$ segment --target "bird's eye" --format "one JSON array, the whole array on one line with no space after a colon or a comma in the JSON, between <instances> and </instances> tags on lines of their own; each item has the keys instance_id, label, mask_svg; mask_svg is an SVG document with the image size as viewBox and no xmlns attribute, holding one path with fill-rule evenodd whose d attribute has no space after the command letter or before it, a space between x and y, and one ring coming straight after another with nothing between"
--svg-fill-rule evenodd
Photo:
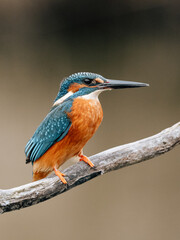
<instances>
[{"instance_id":1,"label":"bird's eye","mask_svg":"<svg viewBox=\"0 0 180 240\"><path fill-rule=\"evenodd\" d=\"M88 85L92 83L93 80L91 79L87 79L89 78L83 80L85 84L89 84Z\"/></svg>"}]
</instances>

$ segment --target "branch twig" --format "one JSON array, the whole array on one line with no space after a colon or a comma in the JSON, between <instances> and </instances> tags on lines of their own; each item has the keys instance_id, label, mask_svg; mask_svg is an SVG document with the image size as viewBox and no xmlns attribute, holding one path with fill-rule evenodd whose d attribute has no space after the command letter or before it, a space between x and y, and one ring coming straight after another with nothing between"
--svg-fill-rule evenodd
<instances>
[{"instance_id":1,"label":"branch twig","mask_svg":"<svg viewBox=\"0 0 180 240\"><path fill-rule=\"evenodd\" d=\"M66 185L60 182L58 176L51 176L42 180L14 188L5 190L0 190L0 214L7 212L27 207L49 199L68 190L85 182L95 177L120 168L141 162L150 159L167 152L173 148L180 143L180 122L171 127L151 137L147 138L131 143L116 147L97 154L91 157L90 158L96 167L90 168L85 164L81 162L74 165L68 168L64 171L68 184Z\"/></svg>"}]
</instances>

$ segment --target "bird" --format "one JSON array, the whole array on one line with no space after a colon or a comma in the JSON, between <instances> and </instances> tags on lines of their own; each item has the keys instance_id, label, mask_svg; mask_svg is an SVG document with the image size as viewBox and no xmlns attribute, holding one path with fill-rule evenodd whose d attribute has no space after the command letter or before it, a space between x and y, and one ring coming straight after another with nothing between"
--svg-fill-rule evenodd
<instances>
[{"instance_id":1,"label":"bird","mask_svg":"<svg viewBox=\"0 0 180 240\"><path fill-rule=\"evenodd\" d=\"M66 77L60 84L59 91L53 103L52 107L47 115L36 130L34 134L25 146L26 163L32 163L33 175L33 182L44 178L52 172L54 172L63 184L67 184L64 173L57 169L68 160L72 158L77 158L92 167L94 167L94 165L87 156L83 155L83 148L88 141L94 134L102 122L103 116L103 111L100 103L98 97L100 93L107 90L128 88L145 87L150 85L144 83L129 81L108 79L98 74L89 72L79 72Z\"/></svg>"}]
</instances>

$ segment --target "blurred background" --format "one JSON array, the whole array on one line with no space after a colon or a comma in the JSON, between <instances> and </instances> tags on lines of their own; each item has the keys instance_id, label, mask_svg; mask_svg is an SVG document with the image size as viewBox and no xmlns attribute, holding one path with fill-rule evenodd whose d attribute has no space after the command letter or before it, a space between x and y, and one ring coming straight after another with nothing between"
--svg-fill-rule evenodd
<instances>
[{"instance_id":1,"label":"blurred background","mask_svg":"<svg viewBox=\"0 0 180 240\"><path fill-rule=\"evenodd\" d=\"M47 114L59 89L60 82L64 77L79 71L88 71L98 73L108 78L130 80L150 83L150 88L120 90L103 93L100 97L104 112L104 120L98 131L86 146L84 150L85 154L89 156L109 148L144 138L154 134L170 126L179 121L180 81L180 6L179 1L144 0L105 0L101 1L89 0L84 1L46 0L27 1L21 0L0 0L0 134L1 155L0 166L0 188L5 189L31 182L32 172L31 165L25 165L24 147L36 128ZM1 240L61 239L88 240L92 239L155 240L173 240L180 239L180 175L179 146L176 149L158 158L101 176L68 192L43 203L22 210L4 214L0 218Z\"/></svg>"}]
</instances>

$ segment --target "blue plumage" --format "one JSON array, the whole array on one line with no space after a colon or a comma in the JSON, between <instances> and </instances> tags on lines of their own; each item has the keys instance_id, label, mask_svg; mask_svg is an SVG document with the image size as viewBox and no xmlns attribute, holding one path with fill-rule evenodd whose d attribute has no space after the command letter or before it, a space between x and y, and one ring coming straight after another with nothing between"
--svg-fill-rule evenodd
<instances>
[{"instance_id":1,"label":"blue plumage","mask_svg":"<svg viewBox=\"0 0 180 240\"><path fill-rule=\"evenodd\" d=\"M66 113L71 111L71 110L73 99L71 98L64 102L60 105L59 105L50 112L42 122L35 132L32 138L30 139L25 148L25 153L27 158L27 162L31 161L32 163L42 156L54 143L59 141L65 137L71 125L71 122Z\"/></svg>"}]
</instances>

